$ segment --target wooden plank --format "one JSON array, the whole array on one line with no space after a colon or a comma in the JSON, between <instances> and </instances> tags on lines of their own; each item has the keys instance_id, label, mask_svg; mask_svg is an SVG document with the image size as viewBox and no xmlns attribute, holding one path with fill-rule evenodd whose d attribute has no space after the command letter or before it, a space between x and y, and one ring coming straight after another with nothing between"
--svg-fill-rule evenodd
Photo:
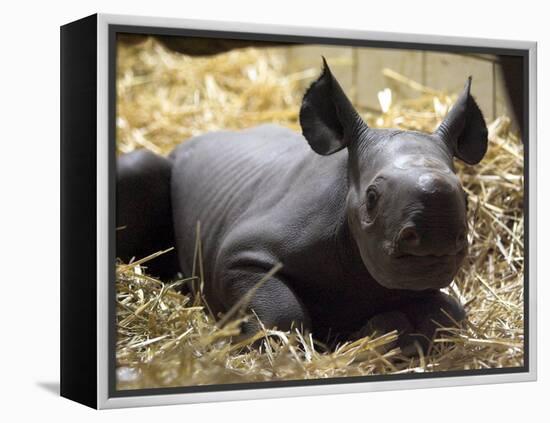
<instances>
[{"instance_id":1,"label":"wooden plank","mask_svg":"<svg viewBox=\"0 0 550 423\"><path fill-rule=\"evenodd\" d=\"M450 93L460 93L469 75L473 78L472 85L472 94L479 105L486 119L490 121L495 118L493 79L493 63L487 60L474 57L457 54L447 53L426 52L425 70L427 86Z\"/></svg>"},{"instance_id":2,"label":"wooden plank","mask_svg":"<svg viewBox=\"0 0 550 423\"><path fill-rule=\"evenodd\" d=\"M422 83L422 79L423 51L373 48L358 48L356 56L358 64L357 79L358 105L364 108L380 110L380 107L377 95L379 91L389 87L392 91L393 101L402 99L413 98L417 96L417 92L389 78L384 77L382 73L384 68L389 68L417 82Z\"/></svg>"},{"instance_id":3,"label":"wooden plank","mask_svg":"<svg viewBox=\"0 0 550 423\"><path fill-rule=\"evenodd\" d=\"M353 56L351 47L343 47L323 45L305 45L301 46L292 46L287 49L287 61L289 73L294 73L303 72L304 76L300 81L300 87L304 90L320 75L322 68L322 56L325 57L333 73L349 97L353 100L355 94L353 84Z\"/></svg>"}]
</instances>

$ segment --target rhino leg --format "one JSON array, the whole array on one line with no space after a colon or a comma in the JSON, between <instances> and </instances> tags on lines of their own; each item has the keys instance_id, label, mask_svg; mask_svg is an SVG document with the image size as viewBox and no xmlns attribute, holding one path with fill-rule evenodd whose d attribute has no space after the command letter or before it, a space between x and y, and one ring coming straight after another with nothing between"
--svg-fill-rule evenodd
<instances>
[{"instance_id":1,"label":"rhino leg","mask_svg":"<svg viewBox=\"0 0 550 423\"><path fill-rule=\"evenodd\" d=\"M387 351L394 348L399 347L403 349L410 341L408 338L413 329L412 324L407 316L402 311L391 311L378 314L371 318L361 330L352 335L352 339L358 339L367 336L380 336L393 331L396 330L399 336L398 340L384 345L383 352Z\"/></svg>"},{"instance_id":2,"label":"rhino leg","mask_svg":"<svg viewBox=\"0 0 550 423\"><path fill-rule=\"evenodd\" d=\"M116 256L126 263L133 258L139 259L159 251L175 246L171 202L170 186L172 163L169 159L164 158L146 150L137 150L128 154L121 155L117 160L116 213ZM166 279L173 277L177 274L179 268L175 251L162 255L144 264L151 275Z\"/></svg>"},{"instance_id":3,"label":"rhino leg","mask_svg":"<svg viewBox=\"0 0 550 423\"><path fill-rule=\"evenodd\" d=\"M418 354L418 347L425 354L435 338L445 333L441 328L453 328L465 318L465 312L463 306L450 296L440 291L436 291L423 297L411 300L398 310L383 313L373 316L361 331L357 333L356 337L376 334L380 335L394 330L398 331L399 337L397 341L388 345L386 349L393 348L398 346L404 354L410 356Z\"/></svg>"},{"instance_id":4,"label":"rhino leg","mask_svg":"<svg viewBox=\"0 0 550 423\"><path fill-rule=\"evenodd\" d=\"M409 348L411 343L417 342L424 352L428 351L429 347L435 338L439 338L446 333L442 328L454 328L465 319L466 313L463 306L452 297L440 291L435 291L430 294L410 302L403 310L411 322L414 329L410 336Z\"/></svg>"},{"instance_id":5,"label":"rhino leg","mask_svg":"<svg viewBox=\"0 0 550 423\"><path fill-rule=\"evenodd\" d=\"M246 338L255 334L260 330L262 324L265 328L286 331L297 328L307 331L311 328L310 318L304 305L289 286L282 276L275 275L267 280L258 287L257 286L267 272L265 269L246 266L241 268L233 268L225 272L221 272L221 278L218 285L223 292L224 304L227 310L242 299L248 292L254 292L248 303L242 305L246 314L253 312L258 317L252 316L242 327L242 337Z\"/></svg>"}]
</instances>

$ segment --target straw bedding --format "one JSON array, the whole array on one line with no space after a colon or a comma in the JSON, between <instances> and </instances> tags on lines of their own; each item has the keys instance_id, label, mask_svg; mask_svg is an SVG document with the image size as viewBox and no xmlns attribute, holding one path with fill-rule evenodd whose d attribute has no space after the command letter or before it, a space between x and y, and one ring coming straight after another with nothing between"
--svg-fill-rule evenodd
<instances>
[{"instance_id":1,"label":"straw bedding","mask_svg":"<svg viewBox=\"0 0 550 423\"><path fill-rule=\"evenodd\" d=\"M201 286L199 264L196 273L171 283L154 279L147 275L147 258L129 264L117 263L117 332L116 353L118 389L127 389L369 375L510 367L522 366L524 357L523 220L523 147L520 139L509 130L511 120L504 116L489 124L489 153L479 165L470 168L457 162L458 172L469 197L470 255L447 292L465 304L468 316L463 325L438 336L428 354L413 358L404 357L398 349L383 348L397 338L394 332L343 344L330 352L307 334L266 330L255 339L238 343L233 340L243 319L257 317L238 314L225 320L223 325L217 324L201 296L183 295L179 288L183 285ZM278 49L242 49L206 58L190 57L170 52L151 40L138 46L119 46L117 81L117 146L119 154L143 147L165 155L178 143L194 135L217 129L243 128L266 122L276 123L299 130L297 119L304 83L316 75L319 69L304 69L290 75L285 70L285 53ZM417 98L391 102L391 90L379 94L383 114L362 113L371 126L433 131L457 95L433 90L386 69L385 76L416 89ZM259 348L251 348L249 344L258 339L264 339ZM199 241L195 252L200 262ZM199 226L196 239L200 241Z\"/></svg>"}]
</instances>

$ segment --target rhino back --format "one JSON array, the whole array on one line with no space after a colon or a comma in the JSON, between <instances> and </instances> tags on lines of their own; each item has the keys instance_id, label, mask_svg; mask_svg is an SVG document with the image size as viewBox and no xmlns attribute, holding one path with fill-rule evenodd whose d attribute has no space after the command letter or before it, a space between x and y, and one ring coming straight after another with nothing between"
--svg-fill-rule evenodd
<instances>
[{"instance_id":1,"label":"rhino back","mask_svg":"<svg viewBox=\"0 0 550 423\"><path fill-rule=\"evenodd\" d=\"M196 137L180 145L172 154L174 161L172 180L172 197L176 236L183 273L191 272L197 221L201 222L201 237L206 267L210 267L217 255L219 246L230 231L238 230L238 226L249 225L258 220L266 219L283 227L291 226L297 210L281 211L281 203L289 203L289 195L298 199L312 194L307 192L291 195L299 190L300 179L304 184L304 179L315 179L317 155L313 153L301 135L291 130L273 125L266 125L241 131L223 131L210 133Z\"/></svg>"}]
</instances>

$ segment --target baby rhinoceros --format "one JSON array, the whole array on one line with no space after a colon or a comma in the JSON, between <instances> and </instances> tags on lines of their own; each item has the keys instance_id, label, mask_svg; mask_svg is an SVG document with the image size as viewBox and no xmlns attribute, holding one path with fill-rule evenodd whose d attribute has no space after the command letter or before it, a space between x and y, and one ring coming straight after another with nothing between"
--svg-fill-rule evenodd
<instances>
[{"instance_id":1,"label":"baby rhinoceros","mask_svg":"<svg viewBox=\"0 0 550 423\"><path fill-rule=\"evenodd\" d=\"M303 135L278 126L266 125L244 130L207 133L180 144L167 159L141 150L118 158L118 195L117 226L126 226L117 232L117 255L125 260L175 245L178 255L150 265L152 274L163 275L180 271L189 277L193 267L197 221L201 222L201 233L205 299L216 315L227 312L279 262L283 266L257 289L247 305L266 327L287 330L294 326L309 330L318 340L344 340L374 332L382 333L396 328L400 333L398 344L404 351L426 350L435 335L436 323L447 328L465 317L463 306L439 289L450 285L467 253L467 199L453 165L453 156L469 164L478 164L487 150L487 130L481 111L470 94L471 80L435 133L369 128L354 108L325 62L322 74L305 93L299 116ZM252 334L259 328L256 319L252 319L242 327L245 334Z\"/></svg>"}]
</instances>

